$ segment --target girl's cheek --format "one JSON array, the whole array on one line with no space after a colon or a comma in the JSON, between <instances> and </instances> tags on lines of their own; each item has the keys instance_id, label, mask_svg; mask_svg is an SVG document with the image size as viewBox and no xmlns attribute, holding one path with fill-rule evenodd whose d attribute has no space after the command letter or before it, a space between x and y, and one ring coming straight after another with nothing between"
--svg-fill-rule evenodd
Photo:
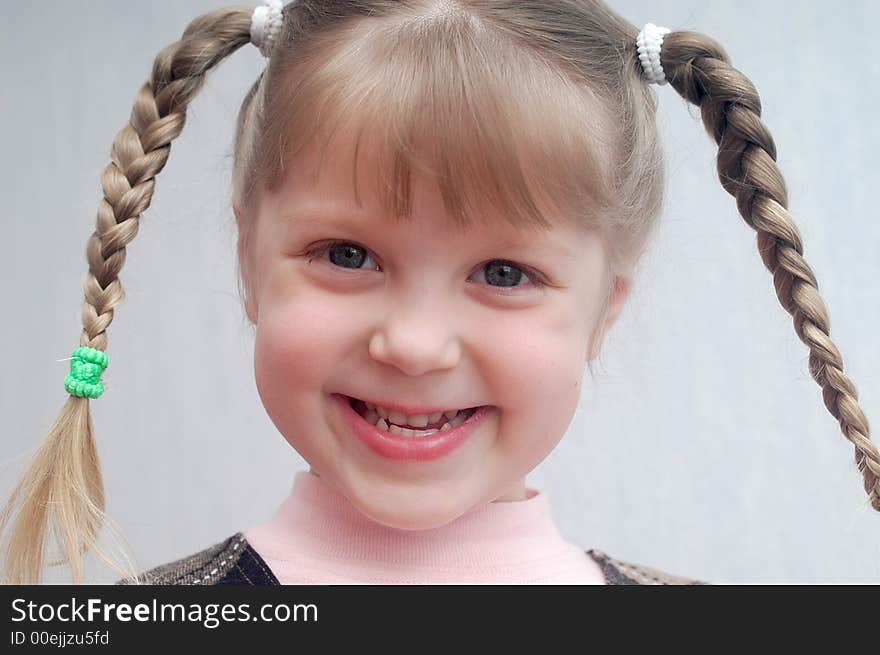
<instances>
[{"instance_id":1,"label":"girl's cheek","mask_svg":"<svg viewBox=\"0 0 880 655\"><path fill-rule=\"evenodd\" d=\"M491 387L497 396L496 404L504 406L509 416L533 425L536 420L543 425L565 425L574 414L580 399L580 383L585 365L585 337L582 320L568 312L550 311L536 315L536 319L520 323L509 322L504 329L493 333L493 339L483 339L484 350L477 366L484 371L491 371Z\"/></svg>"},{"instance_id":2,"label":"girl's cheek","mask_svg":"<svg viewBox=\"0 0 880 655\"><path fill-rule=\"evenodd\" d=\"M273 368L297 371L301 374L306 372L312 362L320 361L322 355L332 344L328 322L332 321L332 316L315 303L286 301L282 303L270 303L261 307L261 320L257 330L255 347Z\"/></svg>"}]
</instances>

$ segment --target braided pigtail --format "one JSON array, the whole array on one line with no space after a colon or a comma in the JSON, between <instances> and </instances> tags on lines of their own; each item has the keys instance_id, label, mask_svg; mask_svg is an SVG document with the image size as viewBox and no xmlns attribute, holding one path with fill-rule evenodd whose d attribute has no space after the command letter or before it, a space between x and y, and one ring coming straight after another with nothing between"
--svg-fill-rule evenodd
<instances>
[{"instance_id":1,"label":"braided pigtail","mask_svg":"<svg viewBox=\"0 0 880 655\"><path fill-rule=\"evenodd\" d=\"M187 107L203 85L207 71L251 40L251 8L237 8L214 11L192 20L180 40L162 49L155 59L151 75L136 96L129 122L118 132L111 149L111 162L102 173L103 199L99 205L96 228L87 243L86 252L89 268L85 281L80 346L106 352L107 332L116 306L124 297L119 275L125 261L126 247L137 235L140 215L150 206L156 177L168 160L171 142L180 135L185 123ZM72 384L71 394L0 514L0 534L5 534L1 582L15 584L40 582L47 534L51 527L64 555L60 561L51 564L70 564L74 583L83 581L83 555L90 550L122 575L137 577L129 562L122 569L95 543L103 523L111 524L104 512L104 493L87 394L81 398Z\"/></svg>"},{"instance_id":2,"label":"braided pigtail","mask_svg":"<svg viewBox=\"0 0 880 655\"><path fill-rule=\"evenodd\" d=\"M813 378L822 388L825 407L838 420L844 436L855 446L855 462L864 477L864 487L872 507L880 512L880 452L871 440L868 420L858 403L858 394L852 381L844 374L842 357L830 338L830 320L813 272L803 256L803 246L797 226L787 210L787 192L784 180L776 164L776 148L770 132L761 120L761 102L757 91L751 81L730 65L730 58L717 42L699 32L670 32L663 40L660 58L667 82L684 98L699 107L705 128L718 144L717 170L723 188L736 198L738 210L748 225L756 230L758 249L765 265L773 275L777 296L781 304L793 317L796 334L810 348L809 369Z\"/></svg>"}]
</instances>

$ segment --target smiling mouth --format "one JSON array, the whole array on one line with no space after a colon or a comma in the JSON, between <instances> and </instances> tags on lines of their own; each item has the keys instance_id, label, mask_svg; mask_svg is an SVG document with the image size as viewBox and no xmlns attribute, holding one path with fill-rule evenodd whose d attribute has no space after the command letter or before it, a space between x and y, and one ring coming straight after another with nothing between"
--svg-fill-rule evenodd
<instances>
[{"instance_id":1,"label":"smiling mouth","mask_svg":"<svg viewBox=\"0 0 880 655\"><path fill-rule=\"evenodd\" d=\"M397 427L418 431L442 431L444 426L448 429L459 425L471 417L480 407L473 407L457 411L457 414L453 414L444 412L432 422L430 420L425 426L415 426L404 422L400 423L394 423L388 418L384 418L388 425L397 425ZM363 418L367 419L369 409L364 401L348 396L346 396L351 407ZM374 424L378 417L373 408L369 422ZM399 414L393 417L402 421Z\"/></svg>"},{"instance_id":2,"label":"smiling mouth","mask_svg":"<svg viewBox=\"0 0 880 655\"><path fill-rule=\"evenodd\" d=\"M452 410L448 413L454 415L451 419L446 411L429 414L405 416L382 406L374 407L344 394L334 393L333 398L347 427L347 432L376 454L386 459L401 462L427 462L448 456L481 433L481 427L494 410L493 406L481 406L465 411ZM441 417L447 421L439 428L401 426L400 423L410 422L436 424ZM378 412L379 407L389 416L383 418Z\"/></svg>"}]
</instances>

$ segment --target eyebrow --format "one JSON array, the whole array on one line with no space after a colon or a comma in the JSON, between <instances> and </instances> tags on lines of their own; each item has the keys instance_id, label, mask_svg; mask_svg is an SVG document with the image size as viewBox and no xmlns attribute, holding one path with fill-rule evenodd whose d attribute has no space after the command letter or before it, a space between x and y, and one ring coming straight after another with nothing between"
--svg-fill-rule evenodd
<instances>
[{"instance_id":1,"label":"eyebrow","mask_svg":"<svg viewBox=\"0 0 880 655\"><path fill-rule=\"evenodd\" d=\"M281 218L291 225L308 227L319 226L330 226L342 229L353 229L365 235L370 234L391 224L380 219L369 216L358 216L349 210L330 207L321 207L306 206L285 211ZM496 248L514 248L524 250L538 250L544 255L557 255L572 260L576 258L577 252L563 240L555 241L540 237L536 240L530 235L521 235L511 228L506 237L500 237L489 246Z\"/></svg>"}]
</instances>

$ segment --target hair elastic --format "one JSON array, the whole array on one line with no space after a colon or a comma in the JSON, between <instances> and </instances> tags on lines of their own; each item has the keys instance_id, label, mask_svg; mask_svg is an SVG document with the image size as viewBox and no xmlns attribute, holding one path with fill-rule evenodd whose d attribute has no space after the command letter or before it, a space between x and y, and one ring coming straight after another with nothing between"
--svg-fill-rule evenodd
<instances>
[{"instance_id":1,"label":"hair elastic","mask_svg":"<svg viewBox=\"0 0 880 655\"><path fill-rule=\"evenodd\" d=\"M252 43L259 48L264 57L269 57L282 25L282 15L283 5L282 0L264 0L263 4L253 10L250 32Z\"/></svg>"},{"instance_id":2,"label":"hair elastic","mask_svg":"<svg viewBox=\"0 0 880 655\"><path fill-rule=\"evenodd\" d=\"M67 392L78 397L88 397L94 399L100 397L104 391L104 386L99 378L108 364L108 357L106 352L89 347L80 346L73 351L70 366L70 372L66 377L64 382Z\"/></svg>"},{"instance_id":3,"label":"hair elastic","mask_svg":"<svg viewBox=\"0 0 880 655\"><path fill-rule=\"evenodd\" d=\"M667 83L666 76L660 61L660 54L664 36L672 31L668 28L657 26L652 23L647 23L639 33L636 41L639 59L649 83L663 85Z\"/></svg>"}]
</instances>

